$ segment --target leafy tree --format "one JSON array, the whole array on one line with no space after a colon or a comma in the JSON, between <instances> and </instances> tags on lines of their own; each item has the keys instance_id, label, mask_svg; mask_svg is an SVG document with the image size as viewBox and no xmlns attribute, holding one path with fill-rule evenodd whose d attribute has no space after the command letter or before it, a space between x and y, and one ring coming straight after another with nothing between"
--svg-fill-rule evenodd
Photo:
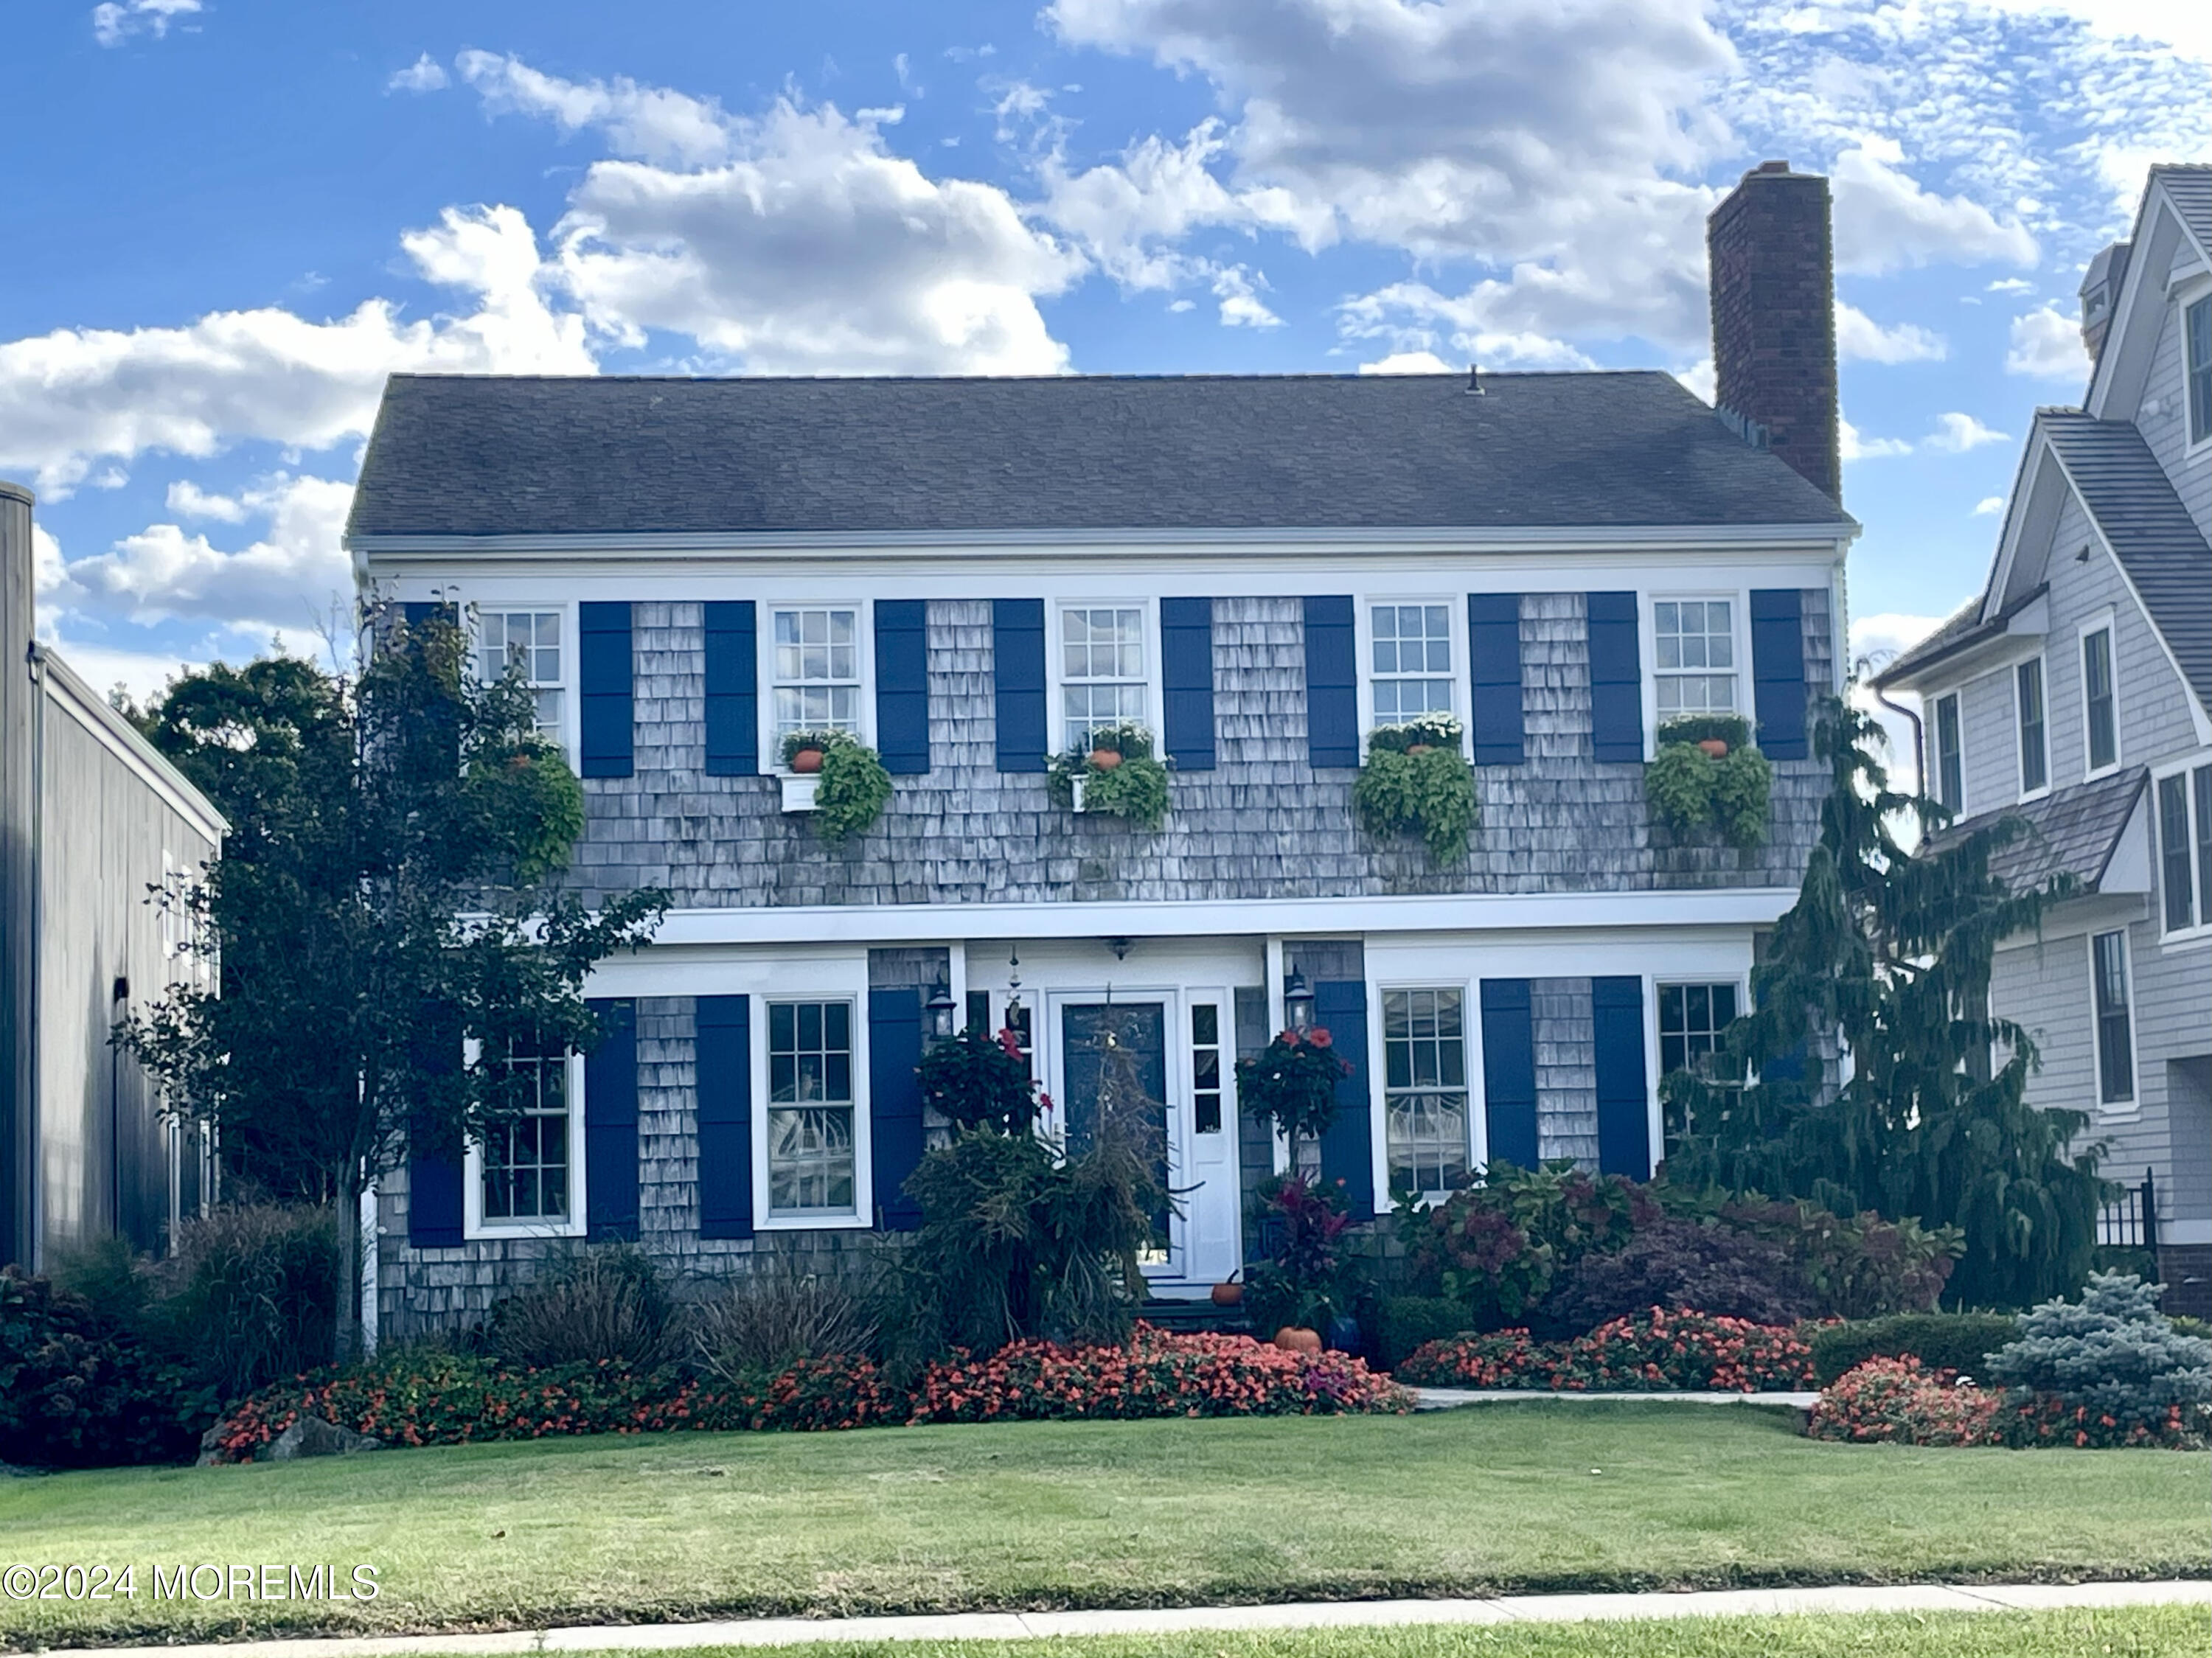
<instances>
[{"instance_id":1,"label":"leafy tree","mask_svg":"<svg viewBox=\"0 0 2212 1658\"><path fill-rule=\"evenodd\" d=\"M1937 801L1893 791L1871 747L1879 728L1857 711L1832 702L1819 721L1815 750L1832 765L1832 785L1797 902L1778 922L1753 981L1754 1008L1730 1025L1711 1075L1675 1072L1662 1089L1687 1131L1666 1164L1669 1181L1813 1199L1844 1215L1864 1210L1962 1230L1966 1248L1946 1290L1953 1304L2020 1306L2078 1287L2091 1263L2097 1212L2107 1188L2097 1172L2102 1145L2075 1145L2089 1121L2082 1112L2028 1106L2023 1094L2038 1055L2028 1032L1988 1011L1992 955L2001 939L2037 927L2045 906L2073 890L2069 877L2031 891L2014 892L1990 869L1992 855L2027 831L2023 820L2008 817L1957 837L1936 835L1950 820ZM1849 1054L1850 1077L1828 1088L1808 1053ZM1892 829L1909 812L1929 835L1908 852Z\"/></svg>"},{"instance_id":2,"label":"leafy tree","mask_svg":"<svg viewBox=\"0 0 2212 1658\"><path fill-rule=\"evenodd\" d=\"M167 1089L172 1111L207 1123L257 1183L283 1194L337 1205L342 1241L340 1351L358 1344L359 1199L372 1181L418 1152L449 1154L519 1116L531 1103L529 1080L502 1062L509 1055L588 1049L599 1035L580 990L594 963L647 941L667 901L655 890L632 894L591 911L557 879L583 824L581 789L560 752L537 732L531 695L517 676L479 684L459 629L437 618L410 629L390 616L377 618L380 642L349 678L282 655L185 677L141 719L151 738L231 819L224 856L181 902L195 912L195 933L219 951L220 986L179 986L117 1036Z\"/></svg>"}]
</instances>

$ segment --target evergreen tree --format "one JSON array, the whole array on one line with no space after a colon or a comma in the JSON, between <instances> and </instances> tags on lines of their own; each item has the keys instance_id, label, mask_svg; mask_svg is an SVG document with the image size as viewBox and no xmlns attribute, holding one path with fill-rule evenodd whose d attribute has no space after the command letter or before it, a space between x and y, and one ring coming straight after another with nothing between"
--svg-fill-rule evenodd
<instances>
[{"instance_id":1,"label":"evergreen tree","mask_svg":"<svg viewBox=\"0 0 2212 1658\"><path fill-rule=\"evenodd\" d=\"M1815 750L1832 765L1832 785L1797 902L1778 921L1753 981L1754 1007L1732 1023L1708 1076L1677 1072L1662 1087L1687 1130L1666 1163L1670 1181L1812 1199L1842 1213L1865 1211L1960 1229L1965 1247L1945 1293L1954 1305L2022 1306L2077 1289L2089 1268L2106 1183L2097 1174L2102 1145L2080 1144L2087 1114L2027 1104L2024 1090L2038 1056L2029 1033L1988 1008L1993 951L2002 938L2036 928L2046 906L2072 892L2071 877L2014 893L1990 870L1993 854L2028 831L2025 821L2008 816L1960 836L1940 836L1950 817L1937 801L1892 790L1872 748L1880 729L1860 712L1832 702L1819 720ZM1848 1078L1830 1087L1808 1054L1847 1054ZM1892 831L1909 813L1924 833L1909 852Z\"/></svg>"}]
</instances>

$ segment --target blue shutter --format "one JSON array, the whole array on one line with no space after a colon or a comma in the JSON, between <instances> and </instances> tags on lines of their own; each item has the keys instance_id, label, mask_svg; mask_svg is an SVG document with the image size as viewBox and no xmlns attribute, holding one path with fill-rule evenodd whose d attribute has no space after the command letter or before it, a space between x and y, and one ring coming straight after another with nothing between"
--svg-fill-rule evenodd
<instances>
[{"instance_id":1,"label":"blue shutter","mask_svg":"<svg viewBox=\"0 0 2212 1658\"><path fill-rule=\"evenodd\" d=\"M1165 750L1179 771L1213 770L1216 762L1213 690L1212 602L1210 598L1165 598L1161 600L1164 715L1163 734Z\"/></svg>"},{"instance_id":2,"label":"blue shutter","mask_svg":"<svg viewBox=\"0 0 2212 1658\"><path fill-rule=\"evenodd\" d=\"M1508 1163L1528 1170L1540 1164L1531 983L1528 980L1484 980L1480 987L1488 1164Z\"/></svg>"},{"instance_id":3,"label":"blue shutter","mask_svg":"<svg viewBox=\"0 0 2212 1658\"><path fill-rule=\"evenodd\" d=\"M1357 768L1360 762L1358 726L1357 664L1352 599L1347 596L1307 597L1303 603L1310 764L1316 768Z\"/></svg>"},{"instance_id":4,"label":"blue shutter","mask_svg":"<svg viewBox=\"0 0 2212 1658\"><path fill-rule=\"evenodd\" d=\"M878 600L873 610L878 749L886 771L895 775L923 774L930 769L925 600Z\"/></svg>"},{"instance_id":5,"label":"blue shutter","mask_svg":"<svg viewBox=\"0 0 2212 1658\"><path fill-rule=\"evenodd\" d=\"M1594 758L1600 762L1641 762L1644 759L1637 598L1633 592L1589 592L1587 603Z\"/></svg>"},{"instance_id":6,"label":"blue shutter","mask_svg":"<svg viewBox=\"0 0 2212 1658\"><path fill-rule=\"evenodd\" d=\"M1042 773L1047 769L1050 743L1048 732L1044 611L1042 599L1004 599L994 601L994 660L997 770L1006 773Z\"/></svg>"},{"instance_id":7,"label":"blue shutter","mask_svg":"<svg viewBox=\"0 0 2212 1658\"><path fill-rule=\"evenodd\" d=\"M581 774L586 777L628 777L633 772L633 692L632 605L626 602L584 602L580 604L579 677Z\"/></svg>"},{"instance_id":8,"label":"blue shutter","mask_svg":"<svg viewBox=\"0 0 2212 1658\"><path fill-rule=\"evenodd\" d=\"M586 1003L599 1026L599 1039L584 1060L584 1137L586 1234L591 1240L636 1237L639 1220L638 1079L635 1002L594 999Z\"/></svg>"},{"instance_id":9,"label":"blue shutter","mask_svg":"<svg viewBox=\"0 0 2212 1658\"><path fill-rule=\"evenodd\" d=\"M1595 1040L1595 1063L1600 1169L1602 1173L1624 1175L1640 1181L1650 1178L1650 1098L1645 1054L1642 979L1636 976L1601 976L1592 979Z\"/></svg>"},{"instance_id":10,"label":"blue shutter","mask_svg":"<svg viewBox=\"0 0 2212 1658\"><path fill-rule=\"evenodd\" d=\"M911 987L870 990L868 1001L870 1105L869 1108L874 1202L880 1228L891 1230L914 1230L920 1224L920 1207L903 1188L920 1160L924 1148L923 1102L917 1069L921 1055L921 993Z\"/></svg>"},{"instance_id":11,"label":"blue shutter","mask_svg":"<svg viewBox=\"0 0 2212 1658\"><path fill-rule=\"evenodd\" d=\"M1758 745L1771 760L1805 759L1809 752L1806 732L1807 690L1805 680L1801 591L1794 589L1754 590L1750 593L1750 618Z\"/></svg>"},{"instance_id":12,"label":"blue shutter","mask_svg":"<svg viewBox=\"0 0 2212 1658\"><path fill-rule=\"evenodd\" d=\"M1468 600L1473 759L1475 764L1522 764L1525 760L1519 594L1470 594Z\"/></svg>"},{"instance_id":13,"label":"blue shutter","mask_svg":"<svg viewBox=\"0 0 2212 1658\"><path fill-rule=\"evenodd\" d=\"M1324 1182L1340 1186L1352 1218L1364 1221L1375 1214L1372 1153L1372 1110L1367 1049L1366 986L1361 981L1318 981L1314 987L1314 1023L1331 1033L1334 1052L1352 1067L1336 1082L1336 1117L1321 1138L1322 1173Z\"/></svg>"},{"instance_id":14,"label":"blue shutter","mask_svg":"<svg viewBox=\"0 0 2212 1658\"><path fill-rule=\"evenodd\" d=\"M695 1056L697 1168L701 1236L708 1239L745 1238L753 1236L752 1145L750 1120L750 1006L746 995L702 996L695 1000Z\"/></svg>"},{"instance_id":15,"label":"blue shutter","mask_svg":"<svg viewBox=\"0 0 2212 1658\"><path fill-rule=\"evenodd\" d=\"M406 601L400 607L404 624L411 630L419 628L427 622L441 616L450 623L458 624L458 609L453 604L440 601Z\"/></svg>"},{"instance_id":16,"label":"blue shutter","mask_svg":"<svg viewBox=\"0 0 2212 1658\"><path fill-rule=\"evenodd\" d=\"M464 1164L461 1149L437 1131L433 1113L426 1108L411 1121L409 1172L409 1243L414 1248L453 1248L465 1243ZM436 1085L435 1079L457 1074L462 1062L462 1034L456 1020L437 1010L426 1007L410 1046L416 1066ZM409 616L409 626L417 625L420 618Z\"/></svg>"},{"instance_id":17,"label":"blue shutter","mask_svg":"<svg viewBox=\"0 0 2212 1658\"><path fill-rule=\"evenodd\" d=\"M713 775L748 775L759 772L756 611L752 600L709 602L704 605L705 771Z\"/></svg>"}]
</instances>

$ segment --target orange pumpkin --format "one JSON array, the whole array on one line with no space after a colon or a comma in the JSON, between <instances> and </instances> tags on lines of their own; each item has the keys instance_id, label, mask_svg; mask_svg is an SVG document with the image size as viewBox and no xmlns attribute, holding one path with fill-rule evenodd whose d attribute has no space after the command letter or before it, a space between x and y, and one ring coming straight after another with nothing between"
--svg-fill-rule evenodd
<instances>
[{"instance_id":1,"label":"orange pumpkin","mask_svg":"<svg viewBox=\"0 0 2212 1658\"><path fill-rule=\"evenodd\" d=\"M1286 1326L1279 1329L1273 1339L1273 1344L1278 1349L1317 1356L1324 1350L1322 1338L1317 1332L1310 1328Z\"/></svg>"},{"instance_id":2,"label":"orange pumpkin","mask_svg":"<svg viewBox=\"0 0 2212 1658\"><path fill-rule=\"evenodd\" d=\"M1211 1298L1214 1305L1223 1307L1235 1306L1240 1303L1244 1291L1244 1285L1233 1282L1217 1283L1212 1287Z\"/></svg>"}]
</instances>

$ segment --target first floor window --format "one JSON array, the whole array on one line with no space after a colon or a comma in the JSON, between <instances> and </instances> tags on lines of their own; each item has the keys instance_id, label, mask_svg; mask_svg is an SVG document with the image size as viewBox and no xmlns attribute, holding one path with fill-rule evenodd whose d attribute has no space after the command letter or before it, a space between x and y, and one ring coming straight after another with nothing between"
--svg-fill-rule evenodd
<instances>
[{"instance_id":1,"label":"first floor window","mask_svg":"<svg viewBox=\"0 0 2212 1658\"><path fill-rule=\"evenodd\" d=\"M2042 659L2039 658L2017 665L2015 689L2020 751L2021 790L2023 794L2034 793L2047 786L2048 770Z\"/></svg>"},{"instance_id":2,"label":"first floor window","mask_svg":"<svg viewBox=\"0 0 2212 1658\"><path fill-rule=\"evenodd\" d=\"M524 1097L524 1112L489 1130L483 1149L483 1216L485 1221L565 1221L569 1216L571 1145L566 1057L532 1055L511 1058L505 1063Z\"/></svg>"},{"instance_id":3,"label":"first floor window","mask_svg":"<svg viewBox=\"0 0 2212 1658\"><path fill-rule=\"evenodd\" d=\"M2135 1094L2135 1071L2131 1038L2126 934L2123 931L2095 934L2091 942L2100 1102L2109 1105L2131 1102Z\"/></svg>"},{"instance_id":4,"label":"first floor window","mask_svg":"<svg viewBox=\"0 0 2212 1658\"><path fill-rule=\"evenodd\" d=\"M1144 611L1133 606L1088 605L1064 607L1060 612L1063 742L1069 750L1087 749L1094 732L1119 724L1143 724L1147 717Z\"/></svg>"},{"instance_id":5,"label":"first floor window","mask_svg":"<svg viewBox=\"0 0 2212 1658\"><path fill-rule=\"evenodd\" d=\"M1732 601L1723 599L1690 600L1661 599L1653 605L1657 714L1662 721L1681 714L1711 712L1734 713L1737 707Z\"/></svg>"},{"instance_id":6,"label":"first floor window","mask_svg":"<svg viewBox=\"0 0 2212 1658\"><path fill-rule=\"evenodd\" d=\"M2087 768L2094 773L2117 764L2118 750L2112 634L2107 627L2083 635L2081 643L2083 689Z\"/></svg>"},{"instance_id":7,"label":"first floor window","mask_svg":"<svg viewBox=\"0 0 2212 1658\"><path fill-rule=\"evenodd\" d=\"M1936 703L1934 729L1936 799L1954 814L1963 810L1963 764L1960 699L1955 694L1940 698Z\"/></svg>"},{"instance_id":8,"label":"first floor window","mask_svg":"<svg viewBox=\"0 0 2212 1658\"><path fill-rule=\"evenodd\" d=\"M1449 606L1439 604L1388 604L1373 606L1370 612L1372 678L1375 724L1401 724L1430 714L1451 714L1453 707L1453 676Z\"/></svg>"},{"instance_id":9,"label":"first floor window","mask_svg":"<svg viewBox=\"0 0 2212 1658\"><path fill-rule=\"evenodd\" d=\"M2212 766L2200 766L2189 772L2173 774L2158 780L2157 811L2160 841L2164 930L2172 932L2212 922Z\"/></svg>"},{"instance_id":10,"label":"first floor window","mask_svg":"<svg viewBox=\"0 0 2212 1658\"><path fill-rule=\"evenodd\" d=\"M505 610L478 611L478 674L483 683L495 683L512 668L532 692L538 730L558 741L562 732L563 671L562 641L562 616L558 611Z\"/></svg>"},{"instance_id":11,"label":"first floor window","mask_svg":"<svg viewBox=\"0 0 2212 1658\"><path fill-rule=\"evenodd\" d=\"M1387 990L1382 996L1386 1121L1390 1188L1396 1196L1441 1194L1464 1184L1468 1161L1468 1103L1464 1030L1464 992L1458 988Z\"/></svg>"},{"instance_id":12,"label":"first floor window","mask_svg":"<svg viewBox=\"0 0 2212 1658\"><path fill-rule=\"evenodd\" d=\"M779 610L774 613L774 708L777 740L795 731L841 731L857 733L860 728L860 671L856 610L850 609L821 607Z\"/></svg>"},{"instance_id":13,"label":"first floor window","mask_svg":"<svg viewBox=\"0 0 2212 1658\"><path fill-rule=\"evenodd\" d=\"M776 1214L853 1214L856 1206L852 1005L842 1000L769 1003L769 1058L768 1163L770 1212Z\"/></svg>"},{"instance_id":14,"label":"first floor window","mask_svg":"<svg viewBox=\"0 0 2212 1658\"><path fill-rule=\"evenodd\" d=\"M1738 1014L1738 986L1732 982L1659 985L1656 989L1661 1077L1683 1071L1710 1080L1713 1073L1713 1058L1723 1033ZM1669 1102L1664 1127L1667 1145L1670 1148L1687 1136L1692 1128L1682 1105Z\"/></svg>"}]
</instances>

